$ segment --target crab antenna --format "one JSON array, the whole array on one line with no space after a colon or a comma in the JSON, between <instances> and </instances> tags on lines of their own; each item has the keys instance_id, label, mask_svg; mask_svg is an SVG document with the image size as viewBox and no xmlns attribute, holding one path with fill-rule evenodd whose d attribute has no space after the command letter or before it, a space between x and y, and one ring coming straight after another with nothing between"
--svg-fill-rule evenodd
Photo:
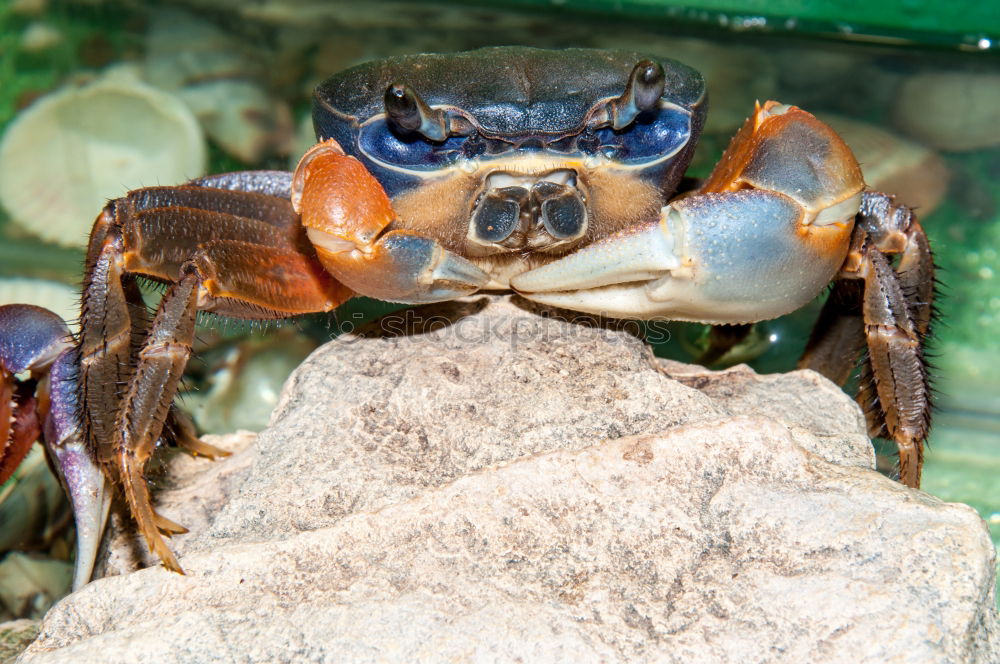
<instances>
[{"instance_id":1,"label":"crab antenna","mask_svg":"<svg viewBox=\"0 0 1000 664\"><path fill-rule=\"evenodd\" d=\"M400 83L393 83L386 90L384 97L384 104L389 121L404 133L417 132L432 141L444 141L449 135L447 117L443 111L431 109L412 88Z\"/></svg>"},{"instance_id":2,"label":"crab antenna","mask_svg":"<svg viewBox=\"0 0 1000 664\"><path fill-rule=\"evenodd\" d=\"M631 73L624 93L619 97L611 102L612 127L617 130L622 129L632 123L640 113L655 108L664 91L665 83L665 74L663 66L650 60L642 60L636 64Z\"/></svg>"}]
</instances>

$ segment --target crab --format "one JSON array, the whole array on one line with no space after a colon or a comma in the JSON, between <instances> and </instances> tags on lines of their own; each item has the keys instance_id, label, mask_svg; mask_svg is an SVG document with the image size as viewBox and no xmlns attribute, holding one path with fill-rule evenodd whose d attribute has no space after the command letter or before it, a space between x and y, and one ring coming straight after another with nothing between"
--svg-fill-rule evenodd
<instances>
[{"instance_id":1,"label":"crab","mask_svg":"<svg viewBox=\"0 0 1000 664\"><path fill-rule=\"evenodd\" d=\"M210 457L221 453L200 441L172 401L190 355L198 311L257 321L332 310L356 295L409 304L439 302L485 290L508 289L544 305L614 317L695 321L716 325L715 355L738 342L752 323L798 310L833 285L800 363L844 385L861 357L861 395L871 435L889 437L898 445L900 482L918 488L931 407L923 346L931 320L934 268L927 239L912 211L886 194L866 190L858 163L841 138L805 110L771 101L757 104L709 177L693 185L683 179L707 111L705 86L699 73L678 62L622 51L497 47L456 54L402 56L360 65L329 78L315 91L313 119L318 140L292 172L252 171L202 177L183 185L141 188L108 203L95 222L88 245L78 335L47 310L18 305L0 308L0 438L6 441L1 470L8 474L35 439L42 439L72 500L78 532L75 585L89 580L113 492L119 491L151 551L172 571L182 568L163 538L184 528L154 511L144 471L159 442L171 440ZM141 278L169 285L153 317L148 317L137 282Z\"/></svg>"}]
</instances>

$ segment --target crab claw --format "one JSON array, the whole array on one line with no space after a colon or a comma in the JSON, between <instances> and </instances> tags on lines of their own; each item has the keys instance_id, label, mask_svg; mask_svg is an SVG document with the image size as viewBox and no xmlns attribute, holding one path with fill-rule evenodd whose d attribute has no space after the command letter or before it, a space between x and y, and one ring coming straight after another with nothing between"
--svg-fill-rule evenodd
<instances>
[{"instance_id":1,"label":"crab claw","mask_svg":"<svg viewBox=\"0 0 1000 664\"><path fill-rule=\"evenodd\" d=\"M77 590L89 581L107 521L112 495L107 479L92 453L85 444L79 428L77 401L77 354L71 349L62 352L52 365L50 372L51 407L44 428L45 443L61 481L69 496L76 526L76 556L72 589Z\"/></svg>"},{"instance_id":2,"label":"crab claw","mask_svg":"<svg viewBox=\"0 0 1000 664\"><path fill-rule=\"evenodd\" d=\"M25 395L25 388L36 383L24 382L17 385L17 410L3 459L4 467L18 464L9 460L12 447L23 447L22 457L41 432L46 449L71 502L77 531L76 557L73 587L79 590L90 578L110 506L111 494L102 470L80 437L77 403L77 356L72 346L72 336L60 317L45 309L29 305L7 305L0 308L0 372L6 376L5 390L13 384L15 374L30 372L31 380L37 382L34 393Z\"/></svg>"},{"instance_id":3,"label":"crab claw","mask_svg":"<svg viewBox=\"0 0 1000 664\"><path fill-rule=\"evenodd\" d=\"M390 200L378 182L357 159L344 155L335 141L329 140L315 146L303 156L293 177L292 200L323 267L340 282L357 293L383 300L415 304L448 300L475 292L489 282L489 275L464 258L446 249L433 239L413 231L391 230L390 225L397 219Z\"/></svg>"},{"instance_id":4,"label":"crab claw","mask_svg":"<svg viewBox=\"0 0 1000 664\"><path fill-rule=\"evenodd\" d=\"M4 482L12 475L39 435L45 412L40 412L34 382L21 382L16 375L31 371L31 378L36 381L45 376L48 368L58 354L68 346L69 331L57 315L45 309L29 305L8 305L0 307L0 483Z\"/></svg>"},{"instance_id":5,"label":"crab claw","mask_svg":"<svg viewBox=\"0 0 1000 664\"><path fill-rule=\"evenodd\" d=\"M618 317L663 318L711 323L748 323L781 316L803 306L821 292L843 265L864 186L859 167L846 145L833 131L802 110L770 102L758 108L733 142L703 188L662 208L659 220L599 240L566 257L512 278L511 286L531 300L555 306Z\"/></svg>"},{"instance_id":6,"label":"crab claw","mask_svg":"<svg viewBox=\"0 0 1000 664\"><path fill-rule=\"evenodd\" d=\"M599 241L567 257L512 278L511 286L529 299L549 305L617 317L664 318L715 323L751 322L780 316L803 306L820 292L841 266L847 248L812 242L801 236L801 209L788 198L768 192L742 191L690 197L663 208L660 221Z\"/></svg>"}]
</instances>

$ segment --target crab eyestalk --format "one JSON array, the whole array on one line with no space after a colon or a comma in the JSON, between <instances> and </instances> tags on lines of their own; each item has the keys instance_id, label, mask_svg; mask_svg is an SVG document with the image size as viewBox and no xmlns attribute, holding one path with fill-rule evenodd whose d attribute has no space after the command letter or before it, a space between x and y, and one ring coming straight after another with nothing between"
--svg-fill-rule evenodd
<instances>
[{"instance_id":1,"label":"crab eyestalk","mask_svg":"<svg viewBox=\"0 0 1000 664\"><path fill-rule=\"evenodd\" d=\"M661 64L648 60L642 60L636 64L631 73L624 93L610 104L612 127L616 130L623 129L632 123L639 114L655 108L664 91L665 83L665 73Z\"/></svg>"},{"instance_id":2,"label":"crab eyestalk","mask_svg":"<svg viewBox=\"0 0 1000 664\"><path fill-rule=\"evenodd\" d=\"M389 121L404 134L411 133L419 133L430 141L440 142L445 140L449 134L448 119L443 111L431 109L413 89L401 83L394 83L387 88L384 97L384 104Z\"/></svg>"}]
</instances>

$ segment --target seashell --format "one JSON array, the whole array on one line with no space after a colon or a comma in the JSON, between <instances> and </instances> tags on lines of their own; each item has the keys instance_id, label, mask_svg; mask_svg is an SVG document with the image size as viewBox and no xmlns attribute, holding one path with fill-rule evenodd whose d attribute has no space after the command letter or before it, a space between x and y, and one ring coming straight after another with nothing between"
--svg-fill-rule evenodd
<instances>
[{"instance_id":1,"label":"seashell","mask_svg":"<svg viewBox=\"0 0 1000 664\"><path fill-rule=\"evenodd\" d=\"M74 324L79 315L79 295L76 289L62 283L40 279L20 278L13 277L0 279L0 305L13 304L30 304L47 308L55 313L69 323Z\"/></svg>"},{"instance_id":2,"label":"seashell","mask_svg":"<svg viewBox=\"0 0 1000 664\"><path fill-rule=\"evenodd\" d=\"M207 135L229 153L248 163L258 163L267 152L288 153L294 133L292 115L287 105L270 97L257 85L251 81L226 79L188 86L178 91L178 95L189 107L201 122Z\"/></svg>"},{"instance_id":3,"label":"seashell","mask_svg":"<svg viewBox=\"0 0 1000 664\"><path fill-rule=\"evenodd\" d=\"M33 235L66 246L84 245L91 224L108 199L118 197L130 189L159 184L176 184L204 173L206 152L200 127L189 109L177 97L123 76L105 77L87 85L67 87L41 98L10 123L0 143L0 203L8 210L14 222Z\"/></svg>"},{"instance_id":4,"label":"seashell","mask_svg":"<svg viewBox=\"0 0 1000 664\"><path fill-rule=\"evenodd\" d=\"M179 403L192 415L200 431L207 433L219 433L240 430L260 431L268 426L270 415L276 404L286 379L316 347L316 343L298 334L291 327L277 331L273 338L251 337L237 343L228 349L221 363L208 379L207 390L186 392Z\"/></svg>"},{"instance_id":5,"label":"seashell","mask_svg":"<svg viewBox=\"0 0 1000 664\"><path fill-rule=\"evenodd\" d=\"M1000 132L997 128L1000 123L1000 74L967 72L928 72L914 75L903 82L896 96L893 117L895 125L905 133L934 148L949 151L966 151L1000 145Z\"/></svg>"},{"instance_id":6,"label":"seashell","mask_svg":"<svg viewBox=\"0 0 1000 664\"><path fill-rule=\"evenodd\" d=\"M72 578L72 564L64 561L37 559L20 552L12 552L0 562L0 604L14 617L38 619L59 599L68 594Z\"/></svg>"},{"instance_id":7,"label":"seashell","mask_svg":"<svg viewBox=\"0 0 1000 664\"><path fill-rule=\"evenodd\" d=\"M817 116L837 131L853 151L858 160L868 186L873 189L897 195L900 201L911 207L916 208L921 216L925 216L935 209L946 194L951 173L943 158L933 150L876 126L842 116L830 114L821 114Z\"/></svg>"},{"instance_id":8,"label":"seashell","mask_svg":"<svg viewBox=\"0 0 1000 664\"><path fill-rule=\"evenodd\" d=\"M201 123L207 136L232 155L247 163L257 163L268 153L287 153L290 149L294 129L289 106L268 94L257 80L265 75L265 68L258 53L239 40L200 18L186 12L174 10L159 10L153 13L147 41L148 48L144 64L146 79L158 87L174 92L186 103Z\"/></svg>"},{"instance_id":9,"label":"seashell","mask_svg":"<svg viewBox=\"0 0 1000 664\"><path fill-rule=\"evenodd\" d=\"M174 92L187 85L228 78L253 77L264 73L254 60L254 49L201 18L184 11L172 9L158 9L151 12L149 29L146 36L144 66L146 80L158 88Z\"/></svg>"},{"instance_id":10,"label":"seashell","mask_svg":"<svg viewBox=\"0 0 1000 664\"><path fill-rule=\"evenodd\" d=\"M41 21L34 21L27 26L22 34L19 46L21 50L27 53L39 53L50 49L58 45L64 41L64 35L60 30L48 24Z\"/></svg>"}]
</instances>

